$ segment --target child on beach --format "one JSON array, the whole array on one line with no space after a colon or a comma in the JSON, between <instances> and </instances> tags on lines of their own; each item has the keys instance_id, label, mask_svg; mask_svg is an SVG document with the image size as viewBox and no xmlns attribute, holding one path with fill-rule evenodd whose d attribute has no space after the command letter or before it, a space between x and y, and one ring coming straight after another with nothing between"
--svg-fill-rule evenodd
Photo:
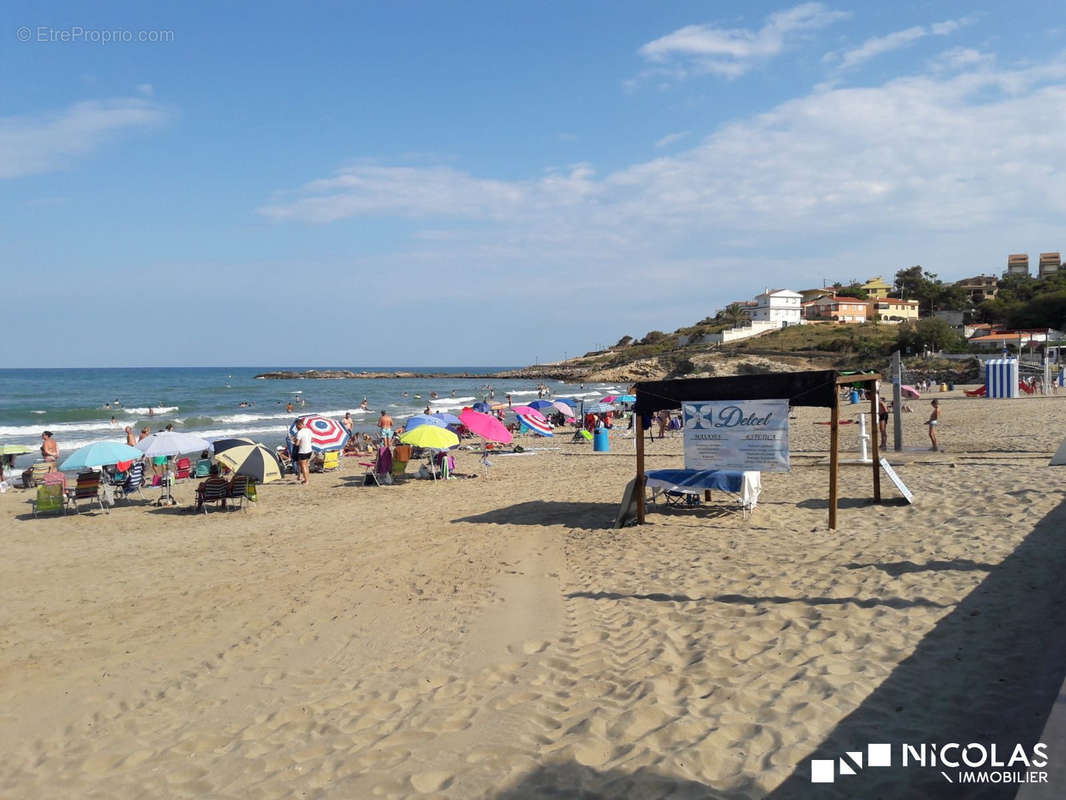
<instances>
[{"instance_id":1,"label":"child on beach","mask_svg":"<svg viewBox=\"0 0 1066 800\"><path fill-rule=\"evenodd\" d=\"M930 440L932 444L930 450L935 451L939 451L936 433L936 428L940 419L940 409L938 399L931 400L932 410L926 424L928 424Z\"/></svg>"}]
</instances>

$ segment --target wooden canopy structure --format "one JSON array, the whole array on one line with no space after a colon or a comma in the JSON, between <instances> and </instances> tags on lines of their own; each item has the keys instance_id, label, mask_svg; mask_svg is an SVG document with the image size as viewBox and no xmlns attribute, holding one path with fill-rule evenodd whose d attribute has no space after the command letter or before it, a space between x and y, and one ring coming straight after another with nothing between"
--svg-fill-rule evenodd
<instances>
[{"instance_id":1,"label":"wooden canopy structure","mask_svg":"<svg viewBox=\"0 0 1066 800\"><path fill-rule=\"evenodd\" d=\"M664 409L680 409L683 402L727 400L787 399L790 407L825 407L830 409L830 466L828 528L834 530L837 522L839 458L839 410L840 387L844 385L871 384L875 390L881 374L841 375L838 371L828 370L699 379L684 379L636 383L634 390L636 401L634 405L636 437L636 464L637 522L642 525L645 520L644 417ZM874 502L881 501L879 441L877 434L877 391L870 393L872 428L872 473Z\"/></svg>"}]
</instances>

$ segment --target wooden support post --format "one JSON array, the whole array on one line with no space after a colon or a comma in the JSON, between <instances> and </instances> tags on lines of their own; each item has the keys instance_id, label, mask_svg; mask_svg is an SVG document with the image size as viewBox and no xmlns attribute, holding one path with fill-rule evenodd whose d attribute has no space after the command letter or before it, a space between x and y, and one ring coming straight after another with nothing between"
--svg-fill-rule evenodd
<instances>
[{"instance_id":1,"label":"wooden support post","mask_svg":"<svg viewBox=\"0 0 1066 800\"><path fill-rule=\"evenodd\" d=\"M834 387L835 395L834 402L831 408L830 439L830 475L829 498L828 526L830 530L836 530L838 497L839 441L839 387Z\"/></svg>"},{"instance_id":2,"label":"wooden support post","mask_svg":"<svg viewBox=\"0 0 1066 800\"><path fill-rule=\"evenodd\" d=\"M870 385L871 389L870 393L871 401L871 416L874 426L871 432L871 456L872 460L874 501L880 504L881 498L880 475L880 453L879 449L880 437L880 425L879 398L880 390L879 381L874 380Z\"/></svg>"},{"instance_id":3,"label":"wooden support post","mask_svg":"<svg viewBox=\"0 0 1066 800\"><path fill-rule=\"evenodd\" d=\"M644 452L645 444L644 439L643 416L634 410L635 420L636 444L636 455L637 469L634 488L637 500L637 524L645 524L645 475Z\"/></svg>"}]
</instances>

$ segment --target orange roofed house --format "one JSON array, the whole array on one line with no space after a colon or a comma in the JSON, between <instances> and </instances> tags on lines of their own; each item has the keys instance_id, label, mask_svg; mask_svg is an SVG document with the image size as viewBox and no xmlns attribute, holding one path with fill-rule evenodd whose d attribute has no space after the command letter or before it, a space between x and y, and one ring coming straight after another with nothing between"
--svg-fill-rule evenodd
<instances>
[{"instance_id":1,"label":"orange roofed house","mask_svg":"<svg viewBox=\"0 0 1066 800\"><path fill-rule=\"evenodd\" d=\"M829 295L804 304L806 319L813 321L830 321L844 323L863 323L867 321L869 305L867 301L851 297Z\"/></svg>"}]
</instances>

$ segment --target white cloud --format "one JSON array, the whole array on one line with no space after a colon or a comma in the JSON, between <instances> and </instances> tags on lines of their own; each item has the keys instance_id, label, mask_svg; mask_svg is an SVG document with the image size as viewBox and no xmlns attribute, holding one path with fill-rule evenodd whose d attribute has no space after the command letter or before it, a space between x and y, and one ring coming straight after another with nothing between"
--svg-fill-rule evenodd
<instances>
[{"instance_id":1,"label":"white cloud","mask_svg":"<svg viewBox=\"0 0 1066 800\"><path fill-rule=\"evenodd\" d=\"M655 275L676 288L676 302L691 304L695 296L726 301L758 284L791 285L843 274L890 272L902 264L925 263L946 278L953 273L936 262L947 257L961 273L997 269L1000 254L1060 235L1066 196L1066 57L1024 69L982 69L898 79L869 88L835 88L812 93L715 129L689 149L600 175L584 164L522 181L475 176L456 168L352 167L276 200L260 212L274 219L320 222L377 215L396 215L425 220L427 233L398 248L393 260L397 268L497 272L502 268L534 268L544 275L594 275L607 269L621 288Z\"/></svg>"},{"instance_id":2,"label":"white cloud","mask_svg":"<svg viewBox=\"0 0 1066 800\"><path fill-rule=\"evenodd\" d=\"M654 143L654 147L657 149L661 149L678 142L689 136L690 131L683 131L665 135Z\"/></svg>"},{"instance_id":3,"label":"white cloud","mask_svg":"<svg viewBox=\"0 0 1066 800\"><path fill-rule=\"evenodd\" d=\"M930 36L947 36L973 21L972 16L955 20L949 20L932 24L928 26L915 26L878 37L869 38L859 47L839 53L830 53L825 57L825 61L838 61L838 67L842 70L850 69L879 56L905 47L918 40Z\"/></svg>"},{"instance_id":4,"label":"white cloud","mask_svg":"<svg viewBox=\"0 0 1066 800\"><path fill-rule=\"evenodd\" d=\"M89 101L77 103L60 112L42 116L12 116L0 118L0 179L11 178L52 171L62 168L73 156L88 154L127 131L141 129L162 123L170 116L163 107L142 99L123 98L106 101Z\"/></svg>"},{"instance_id":5,"label":"white cloud","mask_svg":"<svg viewBox=\"0 0 1066 800\"><path fill-rule=\"evenodd\" d=\"M792 39L845 18L849 14L830 10L822 3L810 2L770 15L760 29L725 28L708 25L689 25L643 45L637 52L656 67L645 72L646 76L667 77L676 80L695 74L715 74L729 78L738 77L759 63L781 54Z\"/></svg>"}]
</instances>

